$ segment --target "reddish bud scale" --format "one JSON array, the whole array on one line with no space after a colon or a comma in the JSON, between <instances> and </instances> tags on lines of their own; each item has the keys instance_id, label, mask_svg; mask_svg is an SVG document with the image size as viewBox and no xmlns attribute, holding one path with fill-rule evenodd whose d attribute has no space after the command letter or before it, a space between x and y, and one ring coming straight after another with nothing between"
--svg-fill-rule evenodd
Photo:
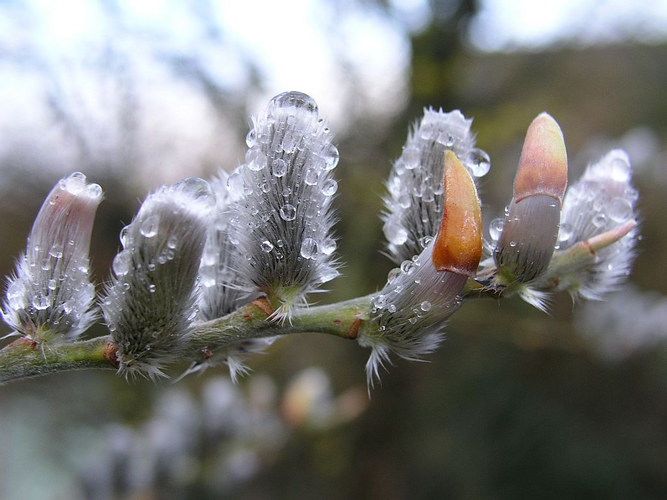
<instances>
[{"instance_id":1,"label":"reddish bud scale","mask_svg":"<svg viewBox=\"0 0 667 500\"><path fill-rule=\"evenodd\" d=\"M557 199L561 204L567 184L567 155L563 135L558 123L547 113L542 113L533 120L527 131L514 184L514 201L518 203L528 197L536 195L547 195Z\"/></svg>"},{"instance_id":2,"label":"reddish bud scale","mask_svg":"<svg viewBox=\"0 0 667 500\"><path fill-rule=\"evenodd\" d=\"M441 272L446 271L469 276L475 276L482 254L482 228L480 204L475 185L469 173L453 152L449 150L445 152L444 183L445 202L440 228L435 240L432 257L433 264L437 271Z\"/></svg>"}]
</instances>

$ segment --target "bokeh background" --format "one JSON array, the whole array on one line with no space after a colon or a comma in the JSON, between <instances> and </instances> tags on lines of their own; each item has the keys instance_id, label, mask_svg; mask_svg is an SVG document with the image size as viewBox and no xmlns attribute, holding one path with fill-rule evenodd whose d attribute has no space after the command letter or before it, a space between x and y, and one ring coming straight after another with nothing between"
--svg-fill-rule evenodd
<instances>
[{"instance_id":1,"label":"bokeh background","mask_svg":"<svg viewBox=\"0 0 667 500\"><path fill-rule=\"evenodd\" d=\"M431 0L299 0L295 1L151 0L3 0L0 11L0 275L10 274L44 196L61 176L79 170L106 189L92 241L96 281L102 286L119 245L118 234L150 190L188 176L209 177L242 161L250 114L259 112L274 94L296 89L314 96L335 133L340 152L337 232L344 270L319 302L342 300L374 291L383 284L392 265L382 254L381 197L391 161L399 155L409 127L427 106L462 110L473 122L479 145L492 156L492 168L481 186L486 223L500 214L511 196L511 184L526 126L543 109L558 119L566 136L572 180L609 148L622 146L630 153L640 194L643 239L629 285L602 303L573 303L568 296L554 296L548 316L516 300L469 302L452 318L444 345L424 363L395 362L368 400L363 369L368 353L350 341L312 336L282 339L250 362L254 372L234 387L223 368L173 383L127 382L110 371L67 373L0 386L0 499L157 498L373 498L495 498L667 498L667 233L664 229L667 183L667 1L633 2L614 0Z\"/></svg>"}]
</instances>

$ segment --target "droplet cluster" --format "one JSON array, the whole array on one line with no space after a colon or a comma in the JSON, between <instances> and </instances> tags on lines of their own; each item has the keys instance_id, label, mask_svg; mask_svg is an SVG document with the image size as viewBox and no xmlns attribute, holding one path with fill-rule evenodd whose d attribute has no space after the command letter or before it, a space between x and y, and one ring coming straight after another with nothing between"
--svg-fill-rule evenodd
<instances>
[{"instance_id":1,"label":"droplet cluster","mask_svg":"<svg viewBox=\"0 0 667 500\"><path fill-rule=\"evenodd\" d=\"M175 348L187 336L190 324L195 318L197 311L195 304L198 277L213 201L213 197L208 183L201 179L190 178L168 187L162 187L146 199L132 222L121 231L122 249L112 261L113 276L102 301L102 309L114 344L117 348L121 369L128 373L138 372L151 376L159 375L162 365L175 355Z\"/></svg>"},{"instance_id":2,"label":"droplet cluster","mask_svg":"<svg viewBox=\"0 0 667 500\"><path fill-rule=\"evenodd\" d=\"M631 184L632 169L628 155L622 150L612 150L597 162L589 165L580 179L567 190L563 204L558 245L558 249L566 249L580 241L585 241L592 237L614 229L637 217L635 205L638 198L638 192ZM580 283L579 293L587 298L598 298L607 291L614 288L628 274L634 253L638 233L634 230L619 241L599 251L596 264L579 277Z\"/></svg>"},{"instance_id":3,"label":"droplet cluster","mask_svg":"<svg viewBox=\"0 0 667 500\"><path fill-rule=\"evenodd\" d=\"M95 287L90 281L89 268L89 247L94 218L98 206L102 199L102 190L99 185L87 182L85 175L75 172L57 183L47 197L34 223L28 239L26 253L20 258L15 276L9 279L3 314L4 321L19 333L32 338L41 331L63 336L68 339L73 339L88 328L94 319Z\"/></svg>"},{"instance_id":4,"label":"droplet cluster","mask_svg":"<svg viewBox=\"0 0 667 500\"><path fill-rule=\"evenodd\" d=\"M231 206L231 239L239 244L238 260L233 265L245 279L247 290L269 289L277 284L283 287L295 287L306 294L337 275L336 266L331 257L336 245L331 233L333 222L331 203L339 185L331 175L339 160L338 149L331 143L332 135L325 121L319 118L317 105L311 97L299 92L287 92L272 98L265 115L253 120L253 126L246 138L248 148L244 163L228 176L227 188L238 196L238 202Z\"/></svg>"},{"instance_id":5,"label":"droplet cluster","mask_svg":"<svg viewBox=\"0 0 667 500\"><path fill-rule=\"evenodd\" d=\"M445 112L427 109L421 121L410 133L401 155L394 164L387 184L388 194L385 198L386 212L384 216L384 233L388 241L388 248L390 255L397 264L418 254L421 250L419 240L425 236L434 237L439 229L444 202L443 183L444 152L451 149L466 167L473 177L481 177L489 171L490 165L489 156L481 149L475 148L473 135L470 130L472 120L464 117L460 111Z\"/></svg>"}]
</instances>

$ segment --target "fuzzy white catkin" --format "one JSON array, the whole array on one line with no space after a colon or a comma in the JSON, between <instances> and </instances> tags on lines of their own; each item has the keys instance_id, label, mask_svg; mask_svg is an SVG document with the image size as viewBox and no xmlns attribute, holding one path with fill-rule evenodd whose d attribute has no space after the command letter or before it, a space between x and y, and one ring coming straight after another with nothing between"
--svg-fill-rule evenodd
<instances>
[{"instance_id":1,"label":"fuzzy white catkin","mask_svg":"<svg viewBox=\"0 0 667 500\"><path fill-rule=\"evenodd\" d=\"M372 300L371 321L378 327L364 330L358 338L359 345L372 349L366 368L369 387L379 378L379 369L388 361L391 351L406 360L415 360L435 350L442 341L442 331L448 318L458 309L462 302L460 295L468 276L449 272L437 272L432 262L433 243L431 239L419 256L403 262L400 267L391 272L387 284Z\"/></svg>"},{"instance_id":2,"label":"fuzzy white catkin","mask_svg":"<svg viewBox=\"0 0 667 500\"><path fill-rule=\"evenodd\" d=\"M230 313L243 303L248 302L254 298L253 294L242 289L242 277L233 264L242 258L239 247L232 242L230 220L232 213L230 206L234 203L234 193L230 192L228 185L228 174L222 170L217 177L210 181L210 185L215 198L215 210L208 228L206 244L202 258L199 274L201 288L198 303L198 319L205 321L221 317Z\"/></svg>"},{"instance_id":3,"label":"fuzzy white catkin","mask_svg":"<svg viewBox=\"0 0 667 500\"><path fill-rule=\"evenodd\" d=\"M86 176L77 172L60 180L46 198L28 236L26 253L19 259L15 275L9 279L3 314L3 320L19 334L35 339L51 334L70 340L74 339L91 325L96 316L94 311L95 287L90 281L89 262L89 247L95 213L103 197L102 189L96 184L87 183Z\"/></svg>"},{"instance_id":4,"label":"fuzzy white catkin","mask_svg":"<svg viewBox=\"0 0 667 500\"><path fill-rule=\"evenodd\" d=\"M444 202L443 185L444 151L452 150L474 178L486 175L490 167L489 156L482 150L475 147L474 135L470 130L472 119L466 119L460 111L445 112L425 109L423 119L412 128L401 155L394 163L387 184L388 194L384 197L385 211L383 215L384 233L388 241L387 247L390 258L397 264L421 253L427 239L435 236L440 226Z\"/></svg>"},{"instance_id":5,"label":"fuzzy white catkin","mask_svg":"<svg viewBox=\"0 0 667 500\"><path fill-rule=\"evenodd\" d=\"M580 179L567 190L563 204L558 245L561 250L566 249L579 242L614 229L638 217L635 205L638 198L638 191L631 185L632 171L630 160L625 151L617 149L609 152L597 162L589 165ZM595 263L577 273L562 277L559 289L567 289L575 296L580 296L587 299L600 299L626 279L635 256L635 249L639 231L635 228L619 241L597 252Z\"/></svg>"},{"instance_id":6,"label":"fuzzy white catkin","mask_svg":"<svg viewBox=\"0 0 667 500\"><path fill-rule=\"evenodd\" d=\"M339 157L337 148L331 143L332 135L325 121L319 118L317 105L311 97L299 92L286 92L273 98L264 115L253 120L253 127L247 135L248 149L245 162L231 174L228 180L229 189L242 199L232 205L232 244L238 244L239 251L231 266L239 271L246 291L261 291L279 298L283 304L279 313L288 313L292 305L304 302L306 293L318 290L320 286L338 275L333 254L336 245L332 234L333 218L332 201L338 186L331 172L337 165Z\"/></svg>"},{"instance_id":7,"label":"fuzzy white catkin","mask_svg":"<svg viewBox=\"0 0 667 500\"><path fill-rule=\"evenodd\" d=\"M200 179L190 178L173 185L162 187L146 199L131 224L125 227L121 233L122 251L114 258L112 278L101 306L116 349L120 371L129 374L137 373L152 377L161 375L164 364L174 359L182 342L188 337L190 326L196 315L197 277L209 223L212 197L208 183Z\"/></svg>"}]
</instances>

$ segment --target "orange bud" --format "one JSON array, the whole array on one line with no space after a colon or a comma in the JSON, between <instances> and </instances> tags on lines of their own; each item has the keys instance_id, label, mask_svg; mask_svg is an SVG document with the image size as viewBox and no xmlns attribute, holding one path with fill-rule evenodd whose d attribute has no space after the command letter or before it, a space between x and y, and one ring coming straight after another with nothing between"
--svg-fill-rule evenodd
<instances>
[{"instance_id":1,"label":"orange bud","mask_svg":"<svg viewBox=\"0 0 667 500\"><path fill-rule=\"evenodd\" d=\"M445 201L440 228L435 240L432 255L432 262L437 271L446 271L469 276L475 276L482 253L482 230L481 209L475 185L469 173L452 151L446 150L444 160L444 193Z\"/></svg>"},{"instance_id":2,"label":"orange bud","mask_svg":"<svg viewBox=\"0 0 667 500\"><path fill-rule=\"evenodd\" d=\"M514 199L516 203L530 196L541 194L550 196L556 199L561 203L567 184L567 155L563 135L558 123L548 114L544 112L532 121L527 131L514 183Z\"/></svg>"}]
</instances>

